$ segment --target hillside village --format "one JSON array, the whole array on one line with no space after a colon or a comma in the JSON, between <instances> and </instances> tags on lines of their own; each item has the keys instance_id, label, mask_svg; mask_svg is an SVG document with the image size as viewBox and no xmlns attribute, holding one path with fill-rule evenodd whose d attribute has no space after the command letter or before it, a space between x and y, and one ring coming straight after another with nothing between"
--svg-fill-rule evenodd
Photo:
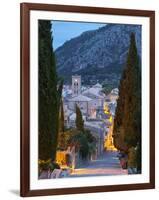
<instances>
[{"instance_id":1,"label":"hillside village","mask_svg":"<svg viewBox=\"0 0 159 200\"><path fill-rule=\"evenodd\" d=\"M84 124L85 128L89 129L93 135L97 138L98 144L97 142L97 147L96 156L100 155L103 152L104 148L111 148L105 146L108 135L111 129L111 126L113 126L113 119L115 114L115 110L117 103L116 103L118 96L118 89L116 88L111 91L109 95L105 95L102 91L102 85L98 83L94 85L91 87L87 87L81 84L81 76L75 75L77 76L72 76L72 84L71 86L67 85L64 86L63 93L64 110L65 122L65 126L69 128L70 127L74 127L75 125L76 114L75 111L75 107L77 104L81 111L83 116Z\"/></svg>"}]
</instances>

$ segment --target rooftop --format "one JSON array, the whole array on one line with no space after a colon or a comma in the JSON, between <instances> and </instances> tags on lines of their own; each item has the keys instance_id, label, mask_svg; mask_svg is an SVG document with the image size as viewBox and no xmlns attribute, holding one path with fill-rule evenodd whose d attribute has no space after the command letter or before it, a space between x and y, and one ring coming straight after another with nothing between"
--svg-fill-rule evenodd
<instances>
[{"instance_id":1,"label":"rooftop","mask_svg":"<svg viewBox=\"0 0 159 200\"><path fill-rule=\"evenodd\" d=\"M99 97L104 97L100 94L102 89L103 88L97 86L101 84L96 84L96 85L90 88L85 90L83 93L83 94L88 95L92 94L93 95Z\"/></svg>"},{"instance_id":2,"label":"rooftop","mask_svg":"<svg viewBox=\"0 0 159 200\"><path fill-rule=\"evenodd\" d=\"M92 99L88 97L81 94L80 94L77 96L73 97L68 100L69 101L84 101L89 102L87 101L92 101Z\"/></svg>"}]
</instances>

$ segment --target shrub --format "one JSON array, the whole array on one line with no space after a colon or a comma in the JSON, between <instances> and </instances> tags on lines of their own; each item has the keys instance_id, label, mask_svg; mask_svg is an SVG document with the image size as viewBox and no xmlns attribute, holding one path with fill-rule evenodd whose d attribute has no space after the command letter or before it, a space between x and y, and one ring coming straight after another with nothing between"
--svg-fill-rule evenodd
<instances>
[{"instance_id":1,"label":"shrub","mask_svg":"<svg viewBox=\"0 0 159 200\"><path fill-rule=\"evenodd\" d=\"M60 168L59 164L55 163L56 162L52 162L49 164L49 168L52 172L54 169L60 169Z\"/></svg>"},{"instance_id":2,"label":"shrub","mask_svg":"<svg viewBox=\"0 0 159 200\"><path fill-rule=\"evenodd\" d=\"M49 169L49 165L51 160L50 159L48 160L40 160L38 161L39 171L48 170Z\"/></svg>"},{"instance_id":3,"label":"shrub","mask_svg":"<svg viewBox=\"0 0 159 200\"><path fill-rule=\"evenodd\" d=\"M49 170L49 168L52 172L54 169L60 169L60 166L56 163L51 161L51 159L47 160L39 160L38 162L39 168L39 172L41 172L45 170Z\"/></svg>"}]
</instances>

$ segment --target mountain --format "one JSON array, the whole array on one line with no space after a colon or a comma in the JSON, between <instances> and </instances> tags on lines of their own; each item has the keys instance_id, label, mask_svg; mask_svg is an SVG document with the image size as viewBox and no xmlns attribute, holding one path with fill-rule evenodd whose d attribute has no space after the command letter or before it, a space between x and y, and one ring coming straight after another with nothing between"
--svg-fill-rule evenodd
<instances>
[{"instance_id":1,"label":"mountain","mask_svg":"<svg viewBox=\"0 0 159 200\"><path fill-rule=\"evenodd\" d=\"M55 51L57 66L58 74L64 77L65 82L71 82L71 76L75 74L82 75L82 80L84 84L93 84L97 82L97 81L104 84L112 84L117 87L120 79L123 67L125 66L126 58L129 46L130 35L133 31L136 36L136 41L139 55L141 56L141 25L109 24L96 30L91 31L87 31L81 34L81 35L66 42L60 47Z\"/></svg>"}]
</instances>

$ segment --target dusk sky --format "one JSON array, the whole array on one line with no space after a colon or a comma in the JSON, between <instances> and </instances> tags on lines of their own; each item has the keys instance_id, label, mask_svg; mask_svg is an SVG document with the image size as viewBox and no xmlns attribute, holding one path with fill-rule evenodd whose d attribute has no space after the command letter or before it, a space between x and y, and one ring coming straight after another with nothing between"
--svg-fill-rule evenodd
<instances>
[{"instance_id":1,"label":"dusk sky","mask_svg":"<svg viewBox=\"0 0 159 200\"><path fill-rule=\"evenodd\" d=\"M99 28L103 26L105 26L105 24L97 23L78 22L72 22L56 21L52 21L53 40L53 47L55 51L59 46L60 46L64 44L64 43L72 38L79 36L82 33L89 30L94 30Z\"/></svg>"}]
</instances>

